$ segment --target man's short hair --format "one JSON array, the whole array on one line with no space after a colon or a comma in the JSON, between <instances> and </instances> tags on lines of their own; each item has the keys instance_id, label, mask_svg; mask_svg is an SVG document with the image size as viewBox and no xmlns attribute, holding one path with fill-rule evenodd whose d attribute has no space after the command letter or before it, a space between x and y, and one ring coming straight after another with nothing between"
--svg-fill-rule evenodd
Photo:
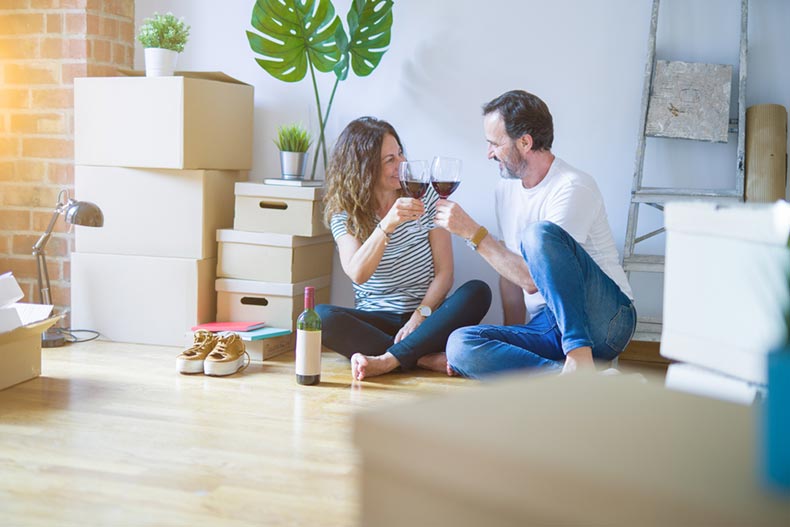
<instances>
[{"instance_id":1,"label":"man's short hair","mask_svg":"<svg viewBox=\"0 0 790 527\"><path fill-rule=\"evenodd\" d=\"M538 97L528 92L521 90L511 90L483 105L483 115L487 115L496 111L502 116L508 136L512 139L517 139L529 133L533 140L533 150L550 150L553 143L553 121L552 116L546 104Z\"/></svg>"}]
</instances>

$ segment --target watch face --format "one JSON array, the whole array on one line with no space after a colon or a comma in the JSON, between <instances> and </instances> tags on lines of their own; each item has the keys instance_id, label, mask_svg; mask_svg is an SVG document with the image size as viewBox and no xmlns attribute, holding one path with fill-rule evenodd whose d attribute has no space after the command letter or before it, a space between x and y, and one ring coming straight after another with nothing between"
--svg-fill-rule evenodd
<instances>
[{"instance_id":1,"label":"watch face","mask_svg":"<svg viewBox=\"0 0 790 527\"><path fill-rule=\"evenodd\" d=\"M421 315L425 317L430 316L432 312L431 308L427 306L421 306L417 309Z\"/></svg>"}]
</instances>

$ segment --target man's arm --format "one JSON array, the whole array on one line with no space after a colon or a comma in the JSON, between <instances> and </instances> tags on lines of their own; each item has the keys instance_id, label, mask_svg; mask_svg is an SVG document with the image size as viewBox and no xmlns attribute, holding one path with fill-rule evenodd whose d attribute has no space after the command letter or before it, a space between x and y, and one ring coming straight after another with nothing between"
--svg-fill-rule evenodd
<instances>
[{"instance_id":1,"label":"man's arm","mask_svg":"<svg viewBox=\"0 0 790 527\"><path fill-rule=\"evenodd\" d=\"M500 276L500 289L505 325L520 325L525 323L526 319L526 310L523 293L523 290L515 284Z\"/></svg>"}]
</instances>

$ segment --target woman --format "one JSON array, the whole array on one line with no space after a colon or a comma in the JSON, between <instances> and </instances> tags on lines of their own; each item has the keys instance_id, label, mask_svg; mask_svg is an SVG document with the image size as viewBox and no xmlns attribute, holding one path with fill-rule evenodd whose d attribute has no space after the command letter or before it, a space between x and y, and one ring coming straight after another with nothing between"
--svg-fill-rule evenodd
<instances>
[{"instance_id":1,"label":"woman","mask_svg":"<svg viewBox=\"0 0 790 527\"><path fill-rule=\"evenodd\" d=\"M325 202L325 220L331 229L337 244L342 268L352 281L355 294L355 309L320 304L316 308L323 321L323 345L351 359L353 378L358 380L386 373L397 368L408 370L418 366L437 371L448 371L444 349L449 333L460 327L478 324L490 307L491 293L486 283L476 280L468 282L446 299L454 278L450 233L443 229L432 228L438 196L430 188L424 202L405 196L401 189L398 173L399 163L405 160L399 136L389 123L370 117L362 117L350 123L340 135L329 164ZM422 232L410 232L419 219L428 228Z\"/></svg>"}]
</instances>

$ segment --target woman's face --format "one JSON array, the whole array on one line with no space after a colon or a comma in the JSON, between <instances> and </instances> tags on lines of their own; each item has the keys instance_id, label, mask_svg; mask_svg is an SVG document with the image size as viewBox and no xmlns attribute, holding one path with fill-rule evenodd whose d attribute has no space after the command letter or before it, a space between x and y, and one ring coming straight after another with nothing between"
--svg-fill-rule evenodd
<instances>
[{"instance_id":1,"label":"woman's face","mask_svg":"<svg viewBox=\"0 0 790 527\"><path fill-rule=\"evenodd\" d=\"M376 184L376 188L386 190L396 190L400 189L400 185L398 173L398 167L400 163L405 160L400 146L393 135L389 134L384 136L381 149L381 162L379 178Z\"/></svg>"}]
</instances>

